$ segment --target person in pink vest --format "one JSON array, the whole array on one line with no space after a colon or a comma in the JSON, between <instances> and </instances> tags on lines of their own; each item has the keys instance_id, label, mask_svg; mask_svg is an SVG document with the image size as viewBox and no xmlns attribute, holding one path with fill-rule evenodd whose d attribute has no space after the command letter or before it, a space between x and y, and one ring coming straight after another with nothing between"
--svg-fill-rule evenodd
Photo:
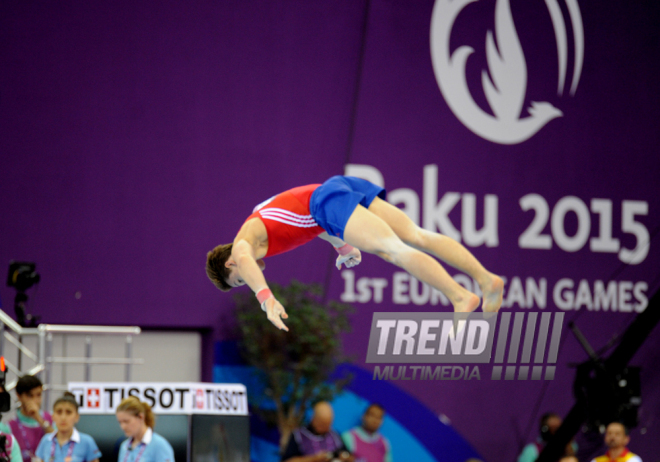
<instances>
[{"instance_id":1,"label":"person in pink vest","mask_svg":"<svg viewBox=\"0 0 660 462\"><path fill-rule=\"evenodd\" d=\"M342 434L342 437L348 449L355 458L355 462L392 462L391 446L387 438L382 435L379 430L383 422L385 411L381 405L376 403L371 403L362 416L362 425L354 428Z\"/></svg>"},{"instance_id":2,"label":"person in pink vest","mask_svg":"<svg viewBox=\"0 0 660 462\"><path fill-rule=\"evenodd\" d=\"M43 436L54 431L52 418L49 413L41 410L43 386L41 381L37 377L26 375L19 379L16 386L16 394L21 405L17 411L15 419L11 420L9 423L14 438L21 448L23 462L32 462L36 457L36 450Z\"/></svg>"}]
</instances>

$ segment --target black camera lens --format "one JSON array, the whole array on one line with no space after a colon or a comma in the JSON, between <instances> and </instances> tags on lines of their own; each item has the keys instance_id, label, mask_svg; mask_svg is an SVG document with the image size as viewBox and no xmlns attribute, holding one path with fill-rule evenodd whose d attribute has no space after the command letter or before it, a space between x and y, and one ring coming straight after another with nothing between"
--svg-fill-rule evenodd
<instances>
[{"instance_id":1,"label":"black camera lens","mask_svg":"<svg viewBox=\"0 0 660 462\"><path fill-rule=\"evenodd\" d=\"M34 271L32 271L28 268L22 268L16 275L16 287L20 290L26 290L38 283L40 279L40 275Z\"/></svg>"},{"instance_id":2,"label":"black camera lens","mask_svg":"<svg viewBox=\"0 0 660 462\"><path fill-rule=\"evenodd\" d=\"M27 262L17 262L13 261L10 262L9 273L7 283L8 287L13 287L20 292L24 292L31 287L40 281L40 275L35 270L36 266L35 263Z\"/></svg>"}]
</instances>

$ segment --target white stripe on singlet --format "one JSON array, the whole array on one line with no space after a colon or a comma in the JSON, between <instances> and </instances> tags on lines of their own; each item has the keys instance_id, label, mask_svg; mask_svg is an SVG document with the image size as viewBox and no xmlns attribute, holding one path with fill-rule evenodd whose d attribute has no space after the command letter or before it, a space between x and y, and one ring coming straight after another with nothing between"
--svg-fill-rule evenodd
<instances>
[{"instance_id":1,"label":"white stripe on singlet","mask_svg":"<svg viewBox=\"0 0 660 462\"><path fill-rule=\"evenodd\" d=\"M265 214L274 216L278 216L303 223L315 222L314 221L311 215L301 215L284 209L278 208L266 208L259 211L260 214Z\"/></svg>"},{"instance_id":2,"label":"white stripe on singlet","mask_svg":"<svg viewBox=\"0 0 660 462\"><path fill-rule=\"evenodd\" d=\"M311 216L312 215L301 215L279 208L266 208L258 211L262 218L280 222L293 226L305 228L317 226L317 224Z\"/></svg>"}]
</instances>

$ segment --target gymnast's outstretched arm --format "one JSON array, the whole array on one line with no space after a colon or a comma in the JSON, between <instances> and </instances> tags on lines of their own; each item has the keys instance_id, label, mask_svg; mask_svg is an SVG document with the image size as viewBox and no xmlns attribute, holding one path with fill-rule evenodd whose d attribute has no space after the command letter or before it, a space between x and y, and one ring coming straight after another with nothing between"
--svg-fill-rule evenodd
<instances>
[{"instance_id":1,"label":"gymnast's outstretched arm","mask_svg":"<svg viewBox=\"0 0 660 462\"><path fill-rule=\"evenodd\" d=\"M276 300L268 287L267 283L262 271L257 262L257 253L260 248L259 244L261 241L257 227L256 231L254 226L244 226L239 233L234 241L232 252L232 258L237 266L237 270L243 280L255 293L270 322L274 324L279 329L287 331L289 330L281 319L287 319L288 315L280 302Z\"/></svg>"},{"instance_id":2,"label":"gymnast's outstretched arm","mask_svg":"<svg viewBox=\"0 0 660 462\"><path fill-rule=\"evenodd\" d=\"M268 288L266 280L262 271L257 262L255 247L245 238L241 239L237 238L234 242L232 249L232 258L236 263L238 272L247 285L256 293Z\"/></svg>"}]
</instances>

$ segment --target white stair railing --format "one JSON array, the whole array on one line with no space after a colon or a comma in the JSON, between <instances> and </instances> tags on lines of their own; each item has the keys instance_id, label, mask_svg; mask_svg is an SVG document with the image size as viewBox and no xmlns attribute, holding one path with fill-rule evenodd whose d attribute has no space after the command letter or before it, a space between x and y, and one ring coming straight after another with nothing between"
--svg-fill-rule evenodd
<instances>
[{"instance_id":1,"label":"white stair railing","mask_svg":"<svg viewBox=\"0 0 660 462\"><path fill-rule=\"evenodd\" d=\"M91 381L91 365L125 365L125 381L130 382L132 375L132 366L138 364L144 364L144 359L132 358L132 346L133 336L141 334L141 328L134 326L106 326L41 324L36 328L26 328L21 326L2 310L0 310L0 356L5 356L7 371L15 376L14 380L5 382L7 391L15 388L18 378L24 375L39 375L44 385L44 408L49 410L50 400L50 391L55 390L67 390L67 384L53 384L53 373L52 368L54 364L71 365L84 365L84 381ZM125 357L92 357L92 335L125 336ZM85 357L53 356L53 343L54 335L59 335L66 337L72 335L85 335ZM15 348L18 360L16 364L6 358L6 341ZM36 353L25 344L24 340L37 338L36 347ZM31 367L24 367L24 358L28 359L35 364Z\"/></svg>"}]
</instances>

